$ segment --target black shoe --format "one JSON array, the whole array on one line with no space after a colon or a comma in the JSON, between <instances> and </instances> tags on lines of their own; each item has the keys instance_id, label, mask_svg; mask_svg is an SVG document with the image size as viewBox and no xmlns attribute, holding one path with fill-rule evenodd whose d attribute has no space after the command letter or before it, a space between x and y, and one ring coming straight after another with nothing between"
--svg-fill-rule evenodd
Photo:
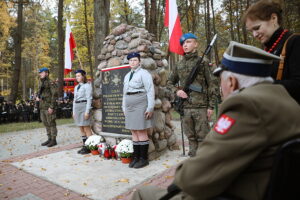
<instances>
[{"instance_id":1,"label":"black shoe","mask_svg":"<svg viewBox=\"0 0 300 200\"><path fill-rule=\"evenodd\" d=\"M76 152L79 154L80 154L80 152L84 150L85 147L83 145L81 149Z\"/></svg>"},{"instance_id":2,"label":"black shoe","mask_svg":"<svg viewBox=\"0 0 300 200\"><path fill-rule=\"evenodd\" d=\"M149 164L148 160L143 159L145 158L140 158L140 159L134 166L134 168L141 168L146 166L149 165Z\"/></svg>"},{"instance_id":3,"label":"black shoe","mask_svg":"<svg viewBox=\"0 0 300 200\"><path fill-rule=\"evenodd\" d=\"M48 140L42 143L41 146L46 146L50 143L51 139L48 139Z\"/></svg>"},{"instance_id":4,"label":"black shoe","mask_svg":"<svg viewBox=\"0 0 300 200\"><path fill-rule=\"evenodd\" d=\"M47 147L52 147L56 145L57 145L56 139L52 139L48 144Z\"/></svg>"},{"instance_id":5,"label":"black shoe","mask_svg":"<svg viewBox=\"0 0 300 200\"><path fill-rule=\"evenodd\" d=\"M135 158L130 162L129 167L129 168L133 168L136 163L138 163L139 159L137 158Z\"/></svg>"},{"instance_id":6,"label":"black shoe","mask_svg":"<svg viewBox=\"0 0 300 200\"><path fill-rule=\"evenodd\" d=\"M195 157L196 153L195 151L189 151L188 154L188 156L193 157Z\"/></svg>"},{"instance_id":7,"label":"black shoe","mask_svg":"<svg viewBox=\"0 0 300 200\"><path fill-rule=\"evenodd\" d=\"M82 154L89 154L90 152L90 150L85 146L81 147L83 148L77 153Z\"/></svg>"}]
</instances>

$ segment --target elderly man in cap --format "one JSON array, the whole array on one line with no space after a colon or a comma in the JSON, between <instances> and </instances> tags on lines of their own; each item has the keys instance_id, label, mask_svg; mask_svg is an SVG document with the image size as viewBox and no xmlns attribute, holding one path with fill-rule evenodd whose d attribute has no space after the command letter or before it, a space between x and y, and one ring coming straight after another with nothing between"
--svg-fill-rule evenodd
<instances>
[{"instance_id":1,"label":"elderly man in cap","mask_svg":"<svg viewBox=\"0 0 300 200\"><path fill-rule=\"evenodd\" d=\"M208 120L211 117L218 92L216 79L213 80L211 74L208 63L208 61L205 57L197 77L190 87L193 91L188 96L182 89L193 67L196 65L197 61L201 59L198 55L197 49L198 47L197 37L191 33L185 33L180 39L180 44L182 45L184 52L184 56L182 60L176 64L175 68L170 75L167 83L170 90L179 97L187 99L184 103L184 115L181 120L182 120L183 133L187 136L189 143L189 156L195 156L196 151L199 143L203 140L209 131Z\"/></svg>"},{"instance_id":2,"label":"elderly man in cap","mask_svg":"<svg viewBox=\"0 0 300 200\"><path fill-rule=\"evenodd\" d=\"M38 94L37 101L39 101L40 117L43 123L46 128L48 139L40 145L51 147L57 145L56 138L57 134L56 121L56 114L57 102L56 104L57 96L57 88L56 83L50 80L49 77L49 69L45 67L40 69L39 70L39 75L40 77Z\"/></svg>"},{"instance_id":3,"label":"elderly man in cap","mask_svg":"<svg viewBox=\"0 0 300 200\"><path fill-rule=\"evenodd\" d=\"M212 199L219 195L232 197L233 199L254 200L259 200L264 198L270 175L273 163L273 157L275 152L280 145L289 140L296 137L300 137L300 117L299 119L300 108L296 101L291 97L283 86L272 84L273 81L270 75L273 60L278 60L278 57L254 47L235 42L231 42L223 57L221 66L214 71L214 74L221 77L221 86L223 98L218 119L214 127L200 145L195 157L189 159L179 165L175 173L175 177L172 187L182 191L171 199L194 199L201 200ZM133 199L158 199L166 193L166 190L156 189L152 185L140 190L134 194Z\"/></svg>"}]
</instances>

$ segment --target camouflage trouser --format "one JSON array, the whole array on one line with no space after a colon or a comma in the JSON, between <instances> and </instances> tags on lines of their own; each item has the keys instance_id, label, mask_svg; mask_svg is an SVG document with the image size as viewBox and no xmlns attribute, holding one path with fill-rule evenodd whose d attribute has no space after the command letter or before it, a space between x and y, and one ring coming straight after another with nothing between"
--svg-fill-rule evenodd
<instances>
[{"instance_id":1,"label":"camouflage trouser","mask_svg":"<svg viewBox=\"0 0 300 200\"><path fill-rule=\"evenodd\" d=\"M56 120L55 122L56 118L56 111L55 111L50 115L48 112L48 110L40 110L40 116L43 123L46 128L47 134L48 137L51 138L56 137L57 135Z\"/></svg>"},{"instance_id":2,"label":"camouflage trouser","mask_svg":"<svg viewBox=\"0 0 300 200\"><path fill-rule=\"evenodd\" d=\"M207 108L187 109L189 108L185 109L184 110L184 115L182 118L182 123L183 131L187 138L188 138L189 144L189 149L190 147L189 154L190 156L194 156L196 152L198 147L198 143L202 141L208 133L209 129L207 117Z\"/></svg>"}]
</instances>

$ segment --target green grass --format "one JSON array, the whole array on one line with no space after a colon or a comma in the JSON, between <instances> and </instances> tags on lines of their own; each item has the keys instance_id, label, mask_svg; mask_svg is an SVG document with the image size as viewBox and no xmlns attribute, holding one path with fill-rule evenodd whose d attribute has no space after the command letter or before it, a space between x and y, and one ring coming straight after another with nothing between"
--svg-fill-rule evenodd
<instances>
[{"instance_id":1,"label":"green grass","mask_svg":"<svg viewBox=\"0 0 300 200\"><path fill-rule=\"evenodd\" d=\"M1 124L0 127L0 133L12 132L16 131L27 130L39 128L43 128L44 126L42 122L40 123L36 121L34 122L29 122L25 123L21 122L17 123L13 123ZM57 119L56 121L57 125L69 124L74 122L75 121L71 118L67 118L69 119Z\"/></svg>"}]
</instances>

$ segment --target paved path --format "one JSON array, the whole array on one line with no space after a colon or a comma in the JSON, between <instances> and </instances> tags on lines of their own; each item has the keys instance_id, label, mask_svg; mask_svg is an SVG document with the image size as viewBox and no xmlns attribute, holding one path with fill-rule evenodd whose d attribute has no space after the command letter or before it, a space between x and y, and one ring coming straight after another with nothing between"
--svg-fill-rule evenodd
<instances>
[{"instance_id":1,"label":"paved path","mask_svg":"<svg viewBox=\"0 0 300 200\"><path fill-rule=\"evenodd\" d=\"M46 138L44 129L38 129L5 134L1 136L0 146L5 145L5 150L1 150L1 158L5 158L0 163L0 199L4 199L23 200L28 199L32 200L71 199L129 199L133 191L141 185L149 184L156 185L160 187L167 187L173 180L174 171L177 164L186 158L180 156L181 151L175 151L167 153L157 160L151 162L149 166L141 169L130 169L125 165L118 161L112 160L104 160L96 156L87 155L83 156L76 153L77 149L81 146L80 141L80 134L78 129L72 125L63 125L58 127L60 134L58 138L59 145L54 148L47 148L36 145L35 148L30 148L35 141L38 144ZM12 146L15 141L14 146L18 146L23 144L23 151L19 150L14 152L9 149L9 142ZM176 133L179 140L180 129L177 128ZM4 137L7 143L2 143ZM181 124L175 123L177 127ZM28 140L33 137L34 139Z\"/></svg>"},{"instance_id":2,"label":"paved path","mask_svg":"<svg viewBox=\"0 0 300 200\"><path fill-rule=\"evenodd\" d=\"M37 129L20 131L16 132L2 133L0 135L1 140L0 141L0 160L12 157L31 153L42 150L46 150L49 148L39 145L43 142L47 140L46 129L44 128L39 128ZM79 143L81 139L80 134L79 128L72 124L65 125L57 126L58 130L58 137L57 135L58 148L69 144Z\"/></svg>"}]
</instances>

